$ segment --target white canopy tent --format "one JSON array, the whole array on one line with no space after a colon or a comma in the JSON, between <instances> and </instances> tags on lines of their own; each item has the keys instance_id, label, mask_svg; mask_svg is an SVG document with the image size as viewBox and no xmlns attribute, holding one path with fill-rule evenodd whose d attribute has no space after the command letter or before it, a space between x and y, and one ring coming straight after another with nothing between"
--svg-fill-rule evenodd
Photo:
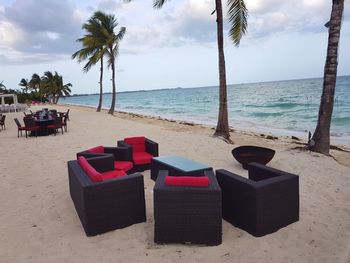
<instances>
[{"instance_id":1,"label":"white canopy tent","mask_svg":"<svg viewBox=\"0 0 350 263\"><path fill-rule=\"evenodd\" d=\"M2 94L0 93L1 104L0 105L0 112L13 112L22 111L26 109L28 107L24 104L20 104L18 103L18 99L16 94ZM10 104L5 104L5 98L11 98L13 99L13 103L9 105Z\"/></svg>"},{"instance_id":2,"label":"white canopy tent","mask_svg":"<svg viewBox=\"0 0 350 263\"><path fill-rule=\"evenodd\" d=\"M13 104L17 105L18 103L17 95L15 94L0 94L1 101L1 105L5 105L5 98L8 97L12 97L13 99Z\"/></svg>"}]
</instances>

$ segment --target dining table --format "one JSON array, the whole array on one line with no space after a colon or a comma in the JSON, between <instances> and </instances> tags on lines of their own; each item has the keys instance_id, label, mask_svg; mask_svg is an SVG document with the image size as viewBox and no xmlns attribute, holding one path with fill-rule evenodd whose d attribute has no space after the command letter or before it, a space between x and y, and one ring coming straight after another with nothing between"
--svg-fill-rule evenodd
<instances>
[{"instance_id":1,"label":"dining table","mask_svg":"<svg viewBox=\"0 0 350 263\"><path fill-rule=\"evenodd\" d=\"M54 123L54 118L52 116L48 116L46 117L45 116L41 117L35 118L35 121L36 125L40 127L37 133L37 136L46 136L52 133L54 132L52 131L51 131L46 127Z\"/></svg>"}]
</instances>

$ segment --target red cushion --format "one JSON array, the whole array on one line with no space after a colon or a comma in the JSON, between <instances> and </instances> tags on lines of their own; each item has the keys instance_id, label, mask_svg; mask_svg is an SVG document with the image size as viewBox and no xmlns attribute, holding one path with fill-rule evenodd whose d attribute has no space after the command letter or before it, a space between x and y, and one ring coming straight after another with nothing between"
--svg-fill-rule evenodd
<instances>
[{"instance_id":1,"label":"red cushion","mask_svg":"<svg viewBox=\"0 0 350 263\"><path fill-rule=\"evenodd\" d=\"M103 180L101 173L97 172L88 162L85 157L81 156L78 158L78 162L81 167L84 171L89 177L93 182L99 182Z\"/></svg>"},{"instance_id":2,"label":"red cushion","mask_svg":"<svg viewBox=\"0 0 350 263\"><path fill-rule=\"evenodd\" d=\"M103 182L104 181L115 178L123 176L124 176L128 175L123 171L119 170L110 170L112 171L108 171L101 174L102 178Z\"/></svg>"},{"instance_id":3,"label":"red cushion","mask_svg":"<svg viewBox=\"0 0 350 263\"><path fill-rule=\"evenodd\" d=\"M166 176L165 179L165 183L166 185L175 186L192 186L205 187L209 186L209 178L206 176L190 177L192 176Z\"/></svg>"},{"instance_id":4,"label":"red cushion","mask_svg":"<svg viewBox=\"0 0 350 263\"><path fill-rule=\"evenodd\" d=\"M129 137L124 139L124 142L132 146L133 152L144 152L146 151L145 146L145 137Z\"/></svg>"},{"instance_id":5,"label":"red cushion","mask_svg":"<svg viewBox=\"0 0 350 263\"><path fill-rule=\"evenodd\" d=\"M93 153L104 153L104 147L102 146L96 146L98 147L91 148L87 150L86 151L86 152Z\"/></svg>"},{"instance_id":6,"label":"red cushion","mask_svg":"<svg viewBox=\"0 0 350 263\"><path fill-rule=\"evenodd\" d=\"M133 164L132 162L124 161L115 161L114 163L114 167L116 170L120 170L127 171L133 168Z\"/></svg>"},{"instance_id":7,"label":"red cushion","mask_svg":"<svg viewBox=\"0 0 350 263\"><path fill-rule=\"evenodd\" d=\"M135 152L137 153L133 153L133 160L135 164L139 165L143 164L147 164L151 163L151 161L153 157L154 156L146 152Z\"/></svg>"}]
</instances>

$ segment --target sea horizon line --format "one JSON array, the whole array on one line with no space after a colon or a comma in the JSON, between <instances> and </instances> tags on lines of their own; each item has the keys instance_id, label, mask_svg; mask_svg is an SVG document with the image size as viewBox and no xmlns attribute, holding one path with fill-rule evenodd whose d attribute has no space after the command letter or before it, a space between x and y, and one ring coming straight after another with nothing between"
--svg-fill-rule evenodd
<instances>
[{"instance_id":1,"label":"sea horizon line","mask_svg":"<svg viewBox=\"0 0 350 263\"><path fill-rule=\"evenodd\" d=\"M170 88L151 89L145 90L145 89L126 91L118 91L115 93L134 93L139 92L160 91L169 90L184 89L188 89L207 88L211 88L220 86L218 85L209 85L207 86L187 87L179 87L181 86ZM257 82L245 82L233 84L227 84L227 86L245 85L250 84L264 83L268 83L281 82L281 81L285 82L292 81L306 80L319 79L324 77L309 77L307 78L299 78L295 79L279 80L261 81ZM84 96L99 95L99 93L87 93L85 94L75 94L69 96L71 97ZM350 75L339 75L341 76L337 76L337 78L348 77L350 77ZM104 92L103 95L107 95L112 94L112 92Z\"/></svg>"}]
</instances>

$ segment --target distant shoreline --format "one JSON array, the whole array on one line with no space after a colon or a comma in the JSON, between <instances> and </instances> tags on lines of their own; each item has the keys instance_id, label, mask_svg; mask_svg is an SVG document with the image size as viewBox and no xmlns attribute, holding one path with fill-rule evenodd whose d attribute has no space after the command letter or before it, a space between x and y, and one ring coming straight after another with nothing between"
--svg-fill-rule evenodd
<instances>
[{"instance_id":1,"label":"distant shoreline","mask_svg":"<svg viewBox=\"0 0 350 263\"><path fill-rule=\"evenodd\" d=\"M122 91L117 91L117 94L130 93L140 92L159 91L169 90L184 89L188 89L207 88L211 88L218 87L218 85L210 85L208 86L188 87L182 87L166 88L156 89L142 90ZM295 79L281 80L268 81L254 82L239 83L233 84L227 84L227 86L244 85L262 83L270 83L286 81L284 82L292 81L305 80L320 79L324 77L312 77L310 78ZM94 93L88 94L74 94L69 97L91 96L94 95L99 95L99 93ZM336 76L338 77L336 78L349 77L350 75L344 75L340 76ZM113 93L112 92L106 92L102 94L104 95L108 95Z\"/></svg>"}]
</instances>

